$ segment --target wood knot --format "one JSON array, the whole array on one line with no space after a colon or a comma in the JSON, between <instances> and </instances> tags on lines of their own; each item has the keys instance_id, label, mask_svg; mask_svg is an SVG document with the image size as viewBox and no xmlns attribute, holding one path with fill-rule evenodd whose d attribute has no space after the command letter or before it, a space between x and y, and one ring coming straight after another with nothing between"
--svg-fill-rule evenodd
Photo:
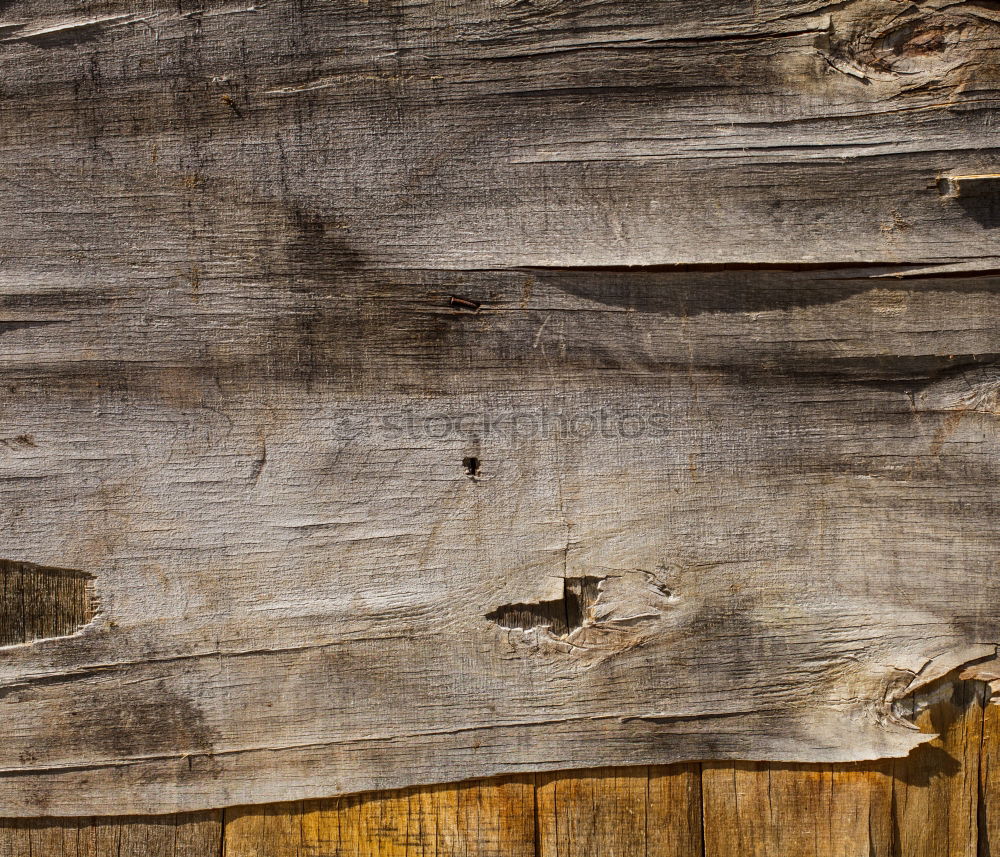
<instances>
[{"instance_id":1,"label":"wood knot","mask_svg":"<svg viewBox=\"0 0 1000 857\"><path fill-rule=\"evenodd\" d=\"M943 56L960 43L969 29L969 23L937 16L937 20L920 19L894 28L873 38L868 49L871 66L897 74L918 73L940 63Z\"/></svg>"},{"instance_id":2,"label":"wood knot","mask_svg":"<svg viewBox=\"0 0 1000 857\"><path fill-rule=\"evenodd\" d=\"M642 646L663 628L663 622L677 622L683 600L660 576L667 571L661 568L653 572L640 569L623 570L602 569L602 574L564 577L559 597L505 604L489 612L485 618L504 631L503 646L508 656L539 658L556 664L563 663L568 655L575 667L589 668L608 658Z\"/></svg>"},{"instance_id":3,"label":"wood knot","mask_svg":"<svg viewBox=\"0 0 1000 857\"><path fill-rule=\"evenodd\" d=\"M997 23L984 11L967 6L958 11L923 11L914 6L902 14L898 3L887 0L864 1L848 6L831 15L829 31L817 45L831 68L866 82L904 79L918 76L922 80L942 78L949 72L970 61L995 62L993 55L997 42Z\"/></svg>"}]
</instances>

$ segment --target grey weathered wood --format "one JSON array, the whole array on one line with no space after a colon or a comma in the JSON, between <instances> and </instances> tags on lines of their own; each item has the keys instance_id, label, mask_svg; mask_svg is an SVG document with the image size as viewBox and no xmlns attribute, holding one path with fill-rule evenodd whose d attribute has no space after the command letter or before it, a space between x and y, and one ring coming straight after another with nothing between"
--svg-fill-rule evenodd
<instances>
[{"instance_id":1,"label":"grey weathered wood","mask_svg":"<svg viewBox=\"0 0 1000 857\"><path fill-rule=\"evenodd\" d=\"M710 758L835 762L904 754L922 739L893 703L945 672L994 653L998 637L997 444L1000 277L993 277L996 219L989 181L970 197L941 177L991 174L997 13L976 5L595 3L397 4L369 3L151 4L6 3L1 24L4 265L0 272L0 514L8 559L92 574L99 614L75 634L6 648L0 661L0 812L74 814L156 812L298 798L510 772Z\"/></svg>"},{"instance_id":2,"label":"grey weathered wood","mask_svg":"<svg viewBox=\"0 0 1000 857\"><path fill-rule=\"evenodd\" d=\"M4 458L0 495L8 541L20 557L90 570L102 610L79 635L7 649L2 667L2 799L10 811L95 812L113 789L118 806L165 810L602 762L638 763L702 757L838 761L904 753L922 738L893 717L890 701L918 682L993 651L997 633L995 432L1000 278L889 280L851 272L606 273L548 272L383 273L262 289L204 282L197 299L177 288L124 289L66 312L36 289L34 318L58 323L6 333L4 411L11 434L30 433L37 444ZM503 627L498 608L560 600L567 578L602 577L597 605L569 636ZM477 312L450 305L453 293L483 302ZM479 459L479 476L466 474L468 457Z\"/></svg>"},{"instance_id":3,"label":"grey weathered wood","mask_svg":"<svg viewBox=\"0 0 1000 857\"><path fill-rule=\"evenodd\" d=\"M506 266L828 261L947 262L976 256L996 267L996 205L941 198L939 176L995 173L999 13L987 3L781 0L723 4L685 0L475 2L273 0L254 2L12 0L2 11L4 214L10 256L29 257L28 271L43 277L73 271L62 287L108 281L108 269L147 282L160 276L191 282L225 275L249 282L312 269L329 277L344 266L456 268Z\"/></svg>"}]
</instances>

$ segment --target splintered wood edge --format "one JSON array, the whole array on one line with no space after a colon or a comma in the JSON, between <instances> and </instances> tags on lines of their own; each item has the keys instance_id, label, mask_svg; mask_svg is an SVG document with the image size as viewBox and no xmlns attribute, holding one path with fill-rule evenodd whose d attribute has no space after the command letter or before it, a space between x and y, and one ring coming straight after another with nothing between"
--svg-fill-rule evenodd
<instances>
[{"instance_id":1,"label":"splintered wood edge","mask_svg":"<svg viewBox=\"0 0 1000 857\"><path fill-rule=\"evenodd\" d=\"M1000 172L990 174L944 175L938 177L938 190L944 198L957 198L963 196L963 186L966 191L974 189L980 192L988 188L1000 193Z\"/></svg>"}]
</instances>

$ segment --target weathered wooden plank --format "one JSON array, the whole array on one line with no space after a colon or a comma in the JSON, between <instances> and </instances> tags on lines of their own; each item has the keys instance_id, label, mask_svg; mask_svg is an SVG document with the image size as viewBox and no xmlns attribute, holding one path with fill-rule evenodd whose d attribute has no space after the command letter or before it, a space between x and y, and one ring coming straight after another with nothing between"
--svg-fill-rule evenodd
<instances>
[{"instance_id":1,"label":"weathered wooden plank","mask_svg":"<svg viewBox=\"0 0 1000 857\"><path fill-rule=\"evenodd\" d=\"M431 855L472 857L594 854L623 855L647 854L651 857L698 857L701 853L700 773L697 764L662 768L607 769L579 774L541 775L536 798L532 778L495 781L407 790L399 792L349 797L297 805L244 808L227 812L225 857L283 857L294 854L303 857L356 857L360 855Z\"/></svg>"},{"instance_id":2,"label":"weathered wooden plank","mask_svg":"<svg viewBox=\"0 0 1000 857\"><path fill-rule=\"evenodd\" d=\"M615 857L643 852L646 844L648 773L644 768L625 768L591 772L589 776L570 776L559 774L541 777L537 789L540 854L546 857L568 857L588 853L595 842L600 842L606 853Z\"/></svg>"},{"instance_id":3,"label":"weathered wooden plank","mask_svg":"<svg viewBox=\"0 0 1000 857\"><path fill-rule=\"evenodd\" d=\"M0 857L221 857L222 837L222 811L210 811L162 816L129 816L84 818L0 819ZM0 561L0 640L5 645L27 642L40 637L72 634L80 625L92 618L93 606L89 575L71 570ZM35 446L29 437L14 442L14 448L29 448ZM107 814L116 808L112 801L105 808Z\"/></svg>"},{"instance_id":4,"label":"weathered wooden plank","mask_svg":"<svg viewBox=\"0 0 1000 857\"><path fill-rule=\"evenodd\" d=\"M610 770L542 776L536 800L532 778L490 781L312 802L229 810L224 832L218 812L155 818L0 820L0 854L12 857L118 857L132 853L146 857L207 857L221 854L224 833L226 857L359 857L363 855L503 855L647 854L653 857L691 857L702 854L701 827L707 832L705 855L854 855L859 848L876 857L905 854L920 857L956 854L986 853L995 819L996 706L982 706L982 685L966 682L931 689L916 700L918 726L943 735L905 761L874 766L789 766L715 763L704 766L704 819L699 765ZM24 607L69 632L76 626L69 607L79 603L79 592L69 587L41 587L46 599ZM25 570L9 565L0 570L3 592L14 592ZM20 629L24 623L8 608L3 620ZM977 671L991 676L989 665Z\"/></svg>"},{"instance_id":5,"label":"weathered wooden plank","mask_svg":"<svg viewBox=\"0 0 1000 857\"><path fill-rule=\"evenodd\" d=\"M705 763L703 780L706 857L749 855L756 857L850 857L861 852L875 857L970 857L989 853L990 808L995 801L985 766L995 751L996 737L984 733L984 685L978 681L943 681L918 695L912 707L913 720L922 730L939 736L904 759L847 766L785 766L772 763Z\"/></svg>"},{"instance_id":6,"label":"weathered wooden plank","mask_svg":"<svg viewBox=\"0 0 1000 857\"><path fill-rule=\"evenodd\" d=\"M982 755L984 747L984 683L969 681L944 684L929 691L923 699L918 697L915 723L940 735L933 743L917 749L910 757L892 762L896 849L893 854L903 857L975 857L985 852L980 851L980 826L985 820L982 816Z\"/></svg>"},{"instance_id":7,"label":"weathered wooden plank","mask_svg":"<svg viewBox=\"0 0 1000 857\"><path fill-rule=\"evenodd\" d=\"M221 811L210 811L166 816L131 816L84 818L0 819L0 856L5 857L220 857L222 844ZM275 853L272 857L285 857Z\"/></svg>"},{"instance_id":8,"label":"weathered wooden plank","mask_svg":"<svg viewBox=\"0 0 1000 857\"><path fill-rule=\"evenodd\" d=\"M980 764L980 791L978 805L978 841L981 854L991 854L991 848L995 851L1000 843L1000 706L988 703L983 710L983 733Z\"/></svg>"},{"instance_id":9,"label":"weathered wooden plank","mask_svg":"<svg viewBox=\"0 0 1000 857\"><path fill-rule=\"evenodd\" d=\"M879 269L821 272L488 272L399 274L255 296L228 283L201 283L199 294L121 293L81 310L65 341L22 327L0 339L0 357L12 385L0 391L9 430L37 441L0 461L0 505L19 558L93 573L101 614L80 633L11 648L1 664L0 803L14 813L98 813L112 792L123 807L163 810L342 792L604 761L632 764L706 757L837 761L905 754L920 738L893 715L891 700L963 663L994 653L997 628L995 435L998 280L992 277L885 279ZM166 303L144 336L119 333L146 301ZM59 319L62 298L41 288L36 315Z\"/></svg>"},{"instance_id":10,"label":"weathered wooden plank","mask_svg":"<svg viewBox=\"0 0 1000 857\"><path fill-rule=\"evenodd\" d=\"M645 834L645 849L643 853L649 857L704 857L702 774L700 763L669 766L652 766L648 768L648 789Z\"/></svg>"},{"instance_id":11,"label":"weathered wooden plank","mask_svg":"<svg viewBox=\"0 0 1000 857\"><path fill-rule=\"evenodd\" d=\"M197 279L223 272L250 280L272 267L298 220L326 235L327 252L310 263L445 267L875 260L925 262L994 257L995 188L975 198L941 193L939 175L994 174L997 154L990 112L997 106L997 14L988 4L932 2L904 7L893 1L724 3L641 0L623 3L550 1L528 4L270 2L257 4L109 0L14 2L3 11L4 131L8 241L36 269L103 265Z\"/></svg>"},{"instance_id":12,"label":"weathered wooden plank","mask_svg":"<svg viewBox=\"0 0 1000 857\"><path fill-rule=\"evenodd\" d=\"M267 2L256 5L120 0L13 0L0 8L0 215L6 227L0 286L0 514L8 562L75 570L74 586L92 579L98 615L75 612L63 630L26 623L0 661L0 812L91 816L109 807L145 813L294 799L498 774L708 758L835 762L905 755L920 739L897 715L896 702L960 665L994 654L997 643L997 317L1000 278L953 271L995 269L997 12L975 4L763 0L758 4L545 2L516 4Z\"/></svg>"},{"instance_id":13,"label":"weathered wooden plank","mask_svg":"<svg viewBox=\"0 0 1000 857\"><path fill-rule=\"evenodd\" d=\"M91 575L83 572L0 560L0 645L6 646L29 642L38 639L69 634L93 619L94 607L91 586ZM28 446L34 442L25 437L15 442Z\"/></svg>"},{"instance_id":14,"label":"weathered wooden plank","mask_svg":"<svg viewBox=\"0 0 1000 857\"><path fill-rule=\"evenodd\" d=\"M772 763L705 763L703 780L706 857L853 857L859 854L881 857L891 856L891 807L892 781L882 769L871 765L835 766L780 765Z\"/></svg>"},{"instance_id":15,"label":"weathered wooden plank","mask_svg":"<svg viewBox=\"0 0 1000 857\"><path fill-rule=\"evenodd\" d=\"M81 857L151 857L160 854L176 857L211 857L220 853L222 842L222 814L219 810L207 812L179 814L166 817L127 817L111 819L95 818L87 828L81 827L77 854ZM33 849L31 853L51 854L56 857L58 853Z\"/></svg>"},{"instance_id":16,"label":"weathered wooden plank","mask_svg":"<svg viewBox=\"0 0 1000 857\"><path fill-rule=\"evenodd\" d=\"M303 840L301 803L289 804L278 804L262 807L228 809L224 819L223 857L269 857L273 855L300 855Z\"/></svg>"}]
</instances>

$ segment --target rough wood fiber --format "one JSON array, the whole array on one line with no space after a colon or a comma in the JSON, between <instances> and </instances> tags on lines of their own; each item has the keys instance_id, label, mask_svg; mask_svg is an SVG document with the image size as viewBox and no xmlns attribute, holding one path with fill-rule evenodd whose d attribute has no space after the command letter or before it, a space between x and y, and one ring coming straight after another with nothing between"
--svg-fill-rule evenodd
<instances>
[{"instance_id":1,"label":"rough wood fiber","mask_svg":"<svg viewBox=\"0 0 1000 857\"><path fill-rule=\"evenodd\" d=\"M773 763L705 763L700 783L696 766L673 766L647 769L609 769L538 776L534 826L519 812L507 809L508 817L523 823L521 841L537 828L536 850L524 853L565 857L616 854L680 857L860 857L949 857L953 855L990 856L991 831L995 843L996 787L985 773L997 753L996 706L984 706L982 685L940 685L919 698L917 723L942 735L917 749L908 759L841 765L784 765ZM339 803L373 804L367 814L380 822L362 826L329 824L325 850L297 850L301 837L263 839L271 850L254 850L239 833L259 826L270 815L269 828L295 831L310 818L294 806L250 808L226 815L235 822L226 825L227 857L267 857L447 853L432 851L433 838L411 837L403 849L399 829L442 831L413 796L442 790L411 790L407 796L392 794L339 799ZM459 853L475 856L503 853L502 838ZM469 822L458 818L451 829L458 836ZM973 785L978 771L982 782L978 789Z\"/></svg>"},{"instance_id":2,"label":"rough wood fiber","mask_svg":"<svg viewBox=\"0 0 1000 857\"><path fill-rule=\"evenodd\" d=\"M898 700L955 667L993 654L1000 636L996 486L1000 278L982 273L995 265L994 101L998 12L977 3L569 3L275 2L246 4L12 1L0 7L4 267L0 271L0 512L9 560L91 575L100 613L75 634L5 648L0 664L0 810L9 813L157 812L325 795L502 773L705 758L834 762L904 755L922 738L901 719Z\"/></svg>"},{"instance_id":3,"label":"rough wood fiber","mask_svg":"<svg viewBox=\"0 0 1000 857\"><path fill-rule=\"evenodd\" d=\"M0 820L1 857L286 857L409 857L459 855L463 857L632 854L656 857L742 857L747 853L792 857L860 853L875 857L939 857L943 854L976 853L988 857L991 832L995 829L996 706L982 707L982 686L932 687L915 699L916 722L943 735L905 761L845 766L788 766L736 763L678 766L553 774L259 807L233 808L221 813L150 817ZM63 588L49 590L48 612L62 622L56 629L69 632L75 627L59 600L74 604L74 592ZM0 578L20 575L20 568L0 568ZM7 612L1 619L21 628L22 620ZM970 786L979 770L979 789Z\"/></svg>"},{"instance_id":4,"label":"rough wood fiber","mask_svg":"<svg viewBox=\"0 0 1000 857\"><path fill-rule=\"evenodd\" d=\"M683 0L471 2L281 0L196 2L192 0L10 0L2 11L6 168L4 206L11 245L37 275L57 271L106 283L108 268L147 283L160 278L267 280L287 267L289 245L324 243L310 263L322 266L484 267L744 262L846 261L935 262L996 257L994 199L943 199L938 176L994 174L999 15L993 3L789 0L714 3Z\"/></svg>"},{"instance_id":5,"label":"rough wood fiber","mask_svg":"<svg viewBox=\"0 0 1000 857\"><path fill-rule=\"evenodd\" d=\"M111 789L126 806L160 810L450 779L466 774L584 765L591 759L641 762L703 757L842 760L904 754L920 740L892 711L909 686L995 651L995 447L998 278L886 279L850 272L504 272L390 275L311 285L306 324L290 304L251 314L231 282L191 297L122 293L76 314L73 329L89 329L117 359L78 364L77 350L45 334L52 365L9 353L5 413L13 431L35 435L38 446L3 460L9 538L26 559L58 562L92 572L102 612L82 633L9 649L4 657L0 795L11 812L98 812ZM215 340L222 354L180 374L164 367L211 339L223 308L270 332ZM179 308L129 343L128 307L159 298L217 309L187 316ZM457 287L483 304L476 312L449 305Z\"/></svg>"},{"instance_id":6,"label":"rough wood fiber","mask_svg":"<svg viewBox=\"0 0 1000 857\"><path fill-rule=\"evenodd\" d=\"M114 818L81 818L8 820L0 826L0 856L5 857L215 857L219 855L222 839L221 812L203 812L165 816L126 816ZM276 853L270 857L286 857Z\"/></svg>"},{"instance_id":7,"label":"rough wood fiber","mask_svg":"<svg viewBox=\"0 0 1000 857\"><path fill-rule=\"evenodd\" d=\"M977 836L981 854L990 855L1000 850L1000 705L987 705L984 709L981 758L980 763L980 791L977 806Z\"/></svg>"},{"instance_id":8,"label":"rough wood fiber","mask_svg":"<svg viewBox=\"0 0 1000 857\"><path fill-rule=\"evenodd\" d=\"M987 747L984 741L985 686L978 682L964 682L956 685L943 685L936 699L932 696L924 700L916 721L924 730L937 732L941 737L931 745L921 748L909 757L891 762L893 777L894 853L900 857L921 857L929 853L944 857L989 857L991 851L981 848L988 831L983 814L986 793L982 779Z\"/></svg>"},{"instance_id":9,"label":"rough wood fiber","mask_svg":"<svg viewBox=\"0 0 1000 857\"><path fill-rule=\"evenodd\" d=\"M990 835L995 826L996 787L984 773L996 753L997 735L983 725L995 721L996 706L984 706L984 684L971 682L943 682L918 696L914 718L922 730L940 735L904 759L852 765L782 765L771 763L706 763L703 767L705 857L855 857L990 857Z\"/></svg>"},{"instance_id":10,"label":"rough wood fiber","mask_svg":"<svg viewBox=\"0 0 1000 857\"><path fill-rule=\"evenodd\" d=\"M596 848L609 857L627 857L641 854L647 857L703 857L700 765L679 765L668 767L602 769L583 773L538 775L537 786L538 857L588 857Z\"/></svg>"},{"instance_id":11,"label":"rough wood fiber","mask_svg":"<svg viewBox=\"0 0 1000 857\"><path fill-rule=\"evenodd\" d=\"M355 796L295 805L282 804L265 808L247 807L226 812L224 857L282 857L293 854L302 857L354 857L363 854L375 857L535 857L535 814L533 777L523 777Z\"/></svg>"},{"instance_id":12,"label":"rough wood fiber","mask_svg":"<svg viewBox=\"0 0 1000 857\"><path fill-rule=\"evenodd\" d=\"M589 814L605 821L619 818L629 809L648 818L637 854L702 857L700 838L703 825L707 834L705 857L743 857L746 853L793 857L837 855L830 845L844 844L846 854L870 857L941 857L939 832L948 812L930 800L928 816L900 818L891 800L891 762L847 766L716 763L706 766L704 816L697 798L697 781L689 781L690 766L669 766L650 778L650 794L642 805L627 781L643 773L619 769L545 776L547 784L561 778L565 785L557 801L537 800L537 824L540 830L584 832L579 822ZM369 857L460 854L466 857L543 854L543 839L533 840L536 822L531 805L534 789L496 799L504 783L486 782L308 802L226 810L225 857ZM0 822L0 856L13 857L42 854L48 857L118 857L120 844L142 842L142 857L175 857L174 840L164 834L177 824L177 841L198 843L175 854L221 857L224 848L216 814L201 814L200 838L183 828L190 817L10 820ZM981 819L962 852L988 857L991 832L995 843L995 790L987 781L978 796L966 789L961 747L934 741L927 776L912 779L907 785L912 800L914 790L934 789L943 806L954 807L953 794L971 799L963 811ZM563 835L564 854L607 854L635 833L600 822L590 824L585 841ZM666 793L656 789L658 775L683 786ZM983 717L982 708L956 709L957 719ZM984 738L983 759L996 758L997 741ZM735 768L743 779L739 790L733 787ZM1000 707L985 708L987 722ZM855 835L852 850L846 850L848 835Z\"/></svg>"},{"instance_id":13,"label":"rough wood fiber","mask_svg":"<svg viewBox=\"0 0 1000 857\"><path fill-rule=\"evenodd\" d=\"M223 832L221 811L161 816L129 816L84 818L0 819L0 857L220 857ZM45 636L72 634L93 612L85 576L67 570L36 567L21 563L0 562L0 639L7 645ZM119 809L110 797L104 813L109 814Z\"/></svg>"},{"instance_id":14,"label":"rough wood fiber","mask_svg":"<svg viewBox=\"0 0 1000 857\"><path fill-rule=\"evenodd\" d=\"M69 634L89 622L94 614L93 599L90 590L90 575L78 571L54 568L45 568L28 564L0 560L0 646L31 642L36 639Z\"/></svg>"},{"instance_id":15,"label":"rough wood fiber","mask_svg":"<svg viewBox=\"0 0 1000 857\"><path fill-rule=\"evenodd\" d=\"M705 763L703 773L705 836L705 857L858 857L888 857L892 854L891 801L893 782L879 766L860 764L848 766L822 765L815 766L768 763Z\"/></svg>"},{"instance_id":16,"label":"rough wood fiber","mask_svg":"<svg viewBox=\"0 0 1000 857\"><path fill-rule=\"evenodd\" d=\"M916 696L913 713L920 728L942 733L905 760L851 765L790 766L764 763L717 763L644 769L609 769L443 786L291 804L231 809L223 813L146 817L0 820L1 857L119 857L131 854L147 857L354 857L449 855L468 857L609 854L627 847L643 857L743 857L747 853L791 857L864 854L868 857L941 857L942 853L989 856L997 835L998 706L983 706L983 686L935 686ZM50 591L49 613L66 617L60 598L72 605L75 594L64 588ZM21 628L21 620L7 613L3 619ZM0 577L20 573L9 566ZM56 629L71 631L74 624L67 622ZM979 770L978 789L970 786Z\"/></svg>"}]
</instances>

